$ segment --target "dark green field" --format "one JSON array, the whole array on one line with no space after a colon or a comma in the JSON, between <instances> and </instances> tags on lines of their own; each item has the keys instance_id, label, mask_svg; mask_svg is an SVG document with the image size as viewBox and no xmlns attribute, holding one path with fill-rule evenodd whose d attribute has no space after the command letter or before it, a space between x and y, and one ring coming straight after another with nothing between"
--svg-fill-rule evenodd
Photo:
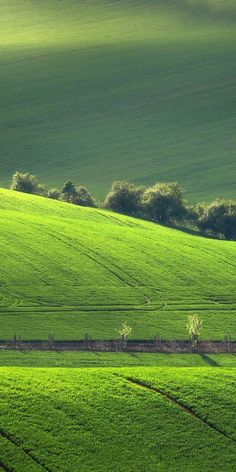
<instances>
[{"instance_id":1,"label":"dark green field","mask_svg":"<svg viewBox=\"0 0 236 472\"><path fill-rule=\"evenodd\" d=\"M155 224L96 209L88 209L69 204L10 191L0 190L0 245L1 259L0 270L1 292L0 307L1 339L11 340L15 334L23 339L47 339L50 332L56 339L73 340L83 339L86 332L94 339L117 339L119 326L126 320L133 329L132 339L152 339L159 334L165 339L188 339L186 324L188 315L196 313L203 318L202 338L216 340L230 334L235 340L236 330L236 302L235 295L236 273L236 246L234 242L213 240L191 235Z\"/></svg>"},{"instance_id":2,"label":"dark green field","mask_svg":"<svg viewBox=\"0 0 236 472\"><path fill-rule=\"evenodd\" d=\"M39 472L45 470L52 472L104 472L112 470L116 472L154 472L158 471L191 472L213 471L226 472L234 472L236 459L236 424L235 369L190 368L190 369L144 368L104 369L34 369L0 368L1 415L0 434L1 470L19 472Z\"/></svg>"},{"instance_id":3,"label":"dark green field","mask_svg":"<svg viewBox=\"0 0 236 472\"><path fill-rule=\"evenodd\" d=\"M145 184L163 180L177 180L186 187L188 197L193 201L220 196L235 197L236 168L234 164L236 139L235 134L235 76L236 6L234 0L119 0L59 0L0 0L0 76L1 130L0 185L8 185L14 170L35 172L47 185L60 185L68 177L88 185L97 197L103 197L112 180L124 178Z\"/></svg>"}]
</instances>

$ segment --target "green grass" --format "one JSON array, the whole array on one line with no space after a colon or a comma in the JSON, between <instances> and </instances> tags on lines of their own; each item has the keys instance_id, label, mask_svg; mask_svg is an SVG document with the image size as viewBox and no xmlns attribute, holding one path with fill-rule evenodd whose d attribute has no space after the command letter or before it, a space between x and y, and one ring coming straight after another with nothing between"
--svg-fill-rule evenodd
<instances>
[{"instance_id":1,"label":"green grass","mask_svg":"<svg viewBox=\"0 0 236 472\"><path fill-rule=\"evenodd\" d=\"M0 352L0 366L31 367L68 367L72 368L95 367L120 367L139 366L191 367L232 367L236 368L236 356L232 354L167 354L145 353L128 353L80 352L28 351L16 351L6 350Z\"/></svg>"},{"instance_id":2,"label":"green grass","mask_svg":"<svg viewBox=\"0 0 236 472\"><path fill-rule=\"evenodd\" d=\"M158 334L167 339L187 339L186 322L188 314L199 313L203 319L202 339L221 339L230 333L235 340L236 326L236 303L235 294L236 272L236 246L234 242L221 241L202 238L140 220L96 209L88 209L25 194L0 190L0 251L1 255L0 274L1 287L0 310L0 339L11 339L15 334L25 339L47 339L50 332L57 339L83 339L86 332L96 339L117 338L117 329L125 319L133 328L132 339L149 339Z\"/></svg>"},{"instance_id":3,"label":"green grass","mask_svg":"<svg viewBox=\"0 0 236 472\"><path fill-rule=\"evenodd\" d=\"M234 82L235 72L236 8L234 0L147 0L122 0L118 1L98 0L43 0L39 2L31 0L1 0L0 35L0 62L1 76L0 99L2 109L0 179L1 185L7 185L15 169L36 173L47 185L60 185L68 177L87 185L99 197L103 197L113 179L124 178L147 184L157 181L176 179L186 187L188 195L192 201L220 196L235 197L235 91Z\"/></svg>"},{"instance_id":4,"label":"green grass","mask_svg":"<svg viewBox=\"0 0 236 472\"><path fill-rule=\"evenodd\" d=\"M1 463L15 472L40 472L45 467L52 472L102 472L110 470L117 472L154 472L159 471L188 472L211 471L234 472L236 459L235 428L236 424L235 369L194 368L190 369L156 368L89 369L32 369L0 368L1 413L0 436ZM131 382L130 378L143 381L145 388ZM160 389L162 394L152 391L149 386ZM192 413L186 411L185 407L191 409Z\"/></svg>"}]
</instances>

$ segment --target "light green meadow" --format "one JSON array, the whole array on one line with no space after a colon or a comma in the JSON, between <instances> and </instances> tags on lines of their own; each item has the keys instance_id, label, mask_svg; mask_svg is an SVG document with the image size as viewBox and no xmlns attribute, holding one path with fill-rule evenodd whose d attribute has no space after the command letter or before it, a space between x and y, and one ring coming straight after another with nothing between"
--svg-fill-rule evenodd
<instances>
[{"instance_id":1,"label":"light green meadow","mask_svg":"<svg viewBox=\"0 0 236 472\"><path fill-rule=\"evenodd\" d=\"M47 339L49 334L53 334L56 340L82 340L87 332L94 339L118 339L117 329L125 319L132 328L132 339L153 339L157 334L166 339L188 339L186 324L188 315L198 313L203 319L201 338L218 340L230 335L235 339L236 327L236 304L235 295L236 273L236 247L234 242L221 241L192 235L155 224L97 209L88 209L35 196L31 196L11 191L0 190L0 251L1 255L0 274L1 287L0 310L0 339L10 340L15 334L26 340Z\"/></svg>"}]
</instances>

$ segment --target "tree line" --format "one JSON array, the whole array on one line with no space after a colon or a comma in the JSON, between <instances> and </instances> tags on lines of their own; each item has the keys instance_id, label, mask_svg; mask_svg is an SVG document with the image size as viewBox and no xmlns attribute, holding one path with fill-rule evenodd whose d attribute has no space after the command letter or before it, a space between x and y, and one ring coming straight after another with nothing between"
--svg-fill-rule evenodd
<instances>
[{"instance_id":1,"label":"tree line","mask_svg":"<svg viewBox=\"0 0 236 472\"><path fill-rule=\"evenodd\" d=\"M193 229L197 228L201 233L229 240L236 240L236 201L220 198L209 203L204 201L193 206L189 206L184 196L184 189L176 182L158 183L148 187L137 185L123 180L113 182L111 189L100 206L107 209L130 216L142 218L151 221L166 225L181 225L189 229ZM15 172L12 178L11 189L17 191L44 196L49 198L63 201L80 206L97 207L98 203L85 186L81 185L77 186L70 180L66 181L61 189L56 188L52 188L46 191L44 186L38 182L37 177L29 173Z\"/></svg>"},{"instance_id":2,"label":"tree line","mask_svg":"<svg viewBox=\"0 0 236 472\"><path fill-rule=\"evenodd\" d=\"M203 322L202 318L197 314L196 314L188 316L186 327L193 346L191 347L196 348L197 344L199 340L200 333ZM121 339L122 343L126 348L127 346L127 342L132 332L132 327L127 324L127 321L126 321L122 323L120 327L117 331Z\"/></svg>"}]
</instances>

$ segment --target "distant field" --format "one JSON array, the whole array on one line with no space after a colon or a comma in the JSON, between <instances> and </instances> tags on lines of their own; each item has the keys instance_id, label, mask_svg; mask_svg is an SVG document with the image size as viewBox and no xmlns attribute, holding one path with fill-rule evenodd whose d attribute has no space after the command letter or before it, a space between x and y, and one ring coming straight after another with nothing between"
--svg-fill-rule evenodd
<instances>
[{"instance_id":1,"label":"distant field","mask_svg":"<svg viewBox=\"0 0 236 472\"><path fill-rule=\"evenodd\" d=\"M236 422L235 369L194 368L190 369L158 368L90 369L54 369L0 368L1 415L0 436L0 449L2 470L14 470L14 472L38 472L45 470L52 472L101 472L113 470L117 472L154 472L158 471L189 472L209 471L231 472L235 471L236 452ZM142 381L142 388L137 384Z\"/></svg>"},{"instance_id":2,"label":"distant field","mask_svg":"<svg viewBox=\"0 0 236 472\"><path fill-rule=\"evenodd\" d=\"M177 180L186 187L188 197L193 201L222 196L235 198L236 169L235 164L235 108L236 104L235 77L236 6L234 0L119 0L59 0L0 0L0 92L1 112L0 125L0 181L1 185L8 185L12 174L16 170L35 172L47 185L60 185L68 177L87 185L99 198L104 196L112 180L123 178L146 184L164 180Z\"/></svg>"},{"instance_id":3,"label":"distant field","mask_svg":"<svg viewBox=\"0 0 236 472\"><path fill-rule=\"evenodd\" d=\"M83 339L86 332L94 339L118 338L117 329L125 319L133 329L132 339L149 339L159 334L166 339L187 339L186 323L188 314L199 313L203 319L202 339L222 339L226 335L231 335L235 340L236 328L236 302L235 295L236 273L236 246L234 242L220 241L194 236L147 222L96 209L87 209L39 197L0 190L0 251L1 255L0 274L0 339L11 339L15 334L25 339L47 339L49 334L54 334L55 339Z\"/></svg>"}]
</instances>

